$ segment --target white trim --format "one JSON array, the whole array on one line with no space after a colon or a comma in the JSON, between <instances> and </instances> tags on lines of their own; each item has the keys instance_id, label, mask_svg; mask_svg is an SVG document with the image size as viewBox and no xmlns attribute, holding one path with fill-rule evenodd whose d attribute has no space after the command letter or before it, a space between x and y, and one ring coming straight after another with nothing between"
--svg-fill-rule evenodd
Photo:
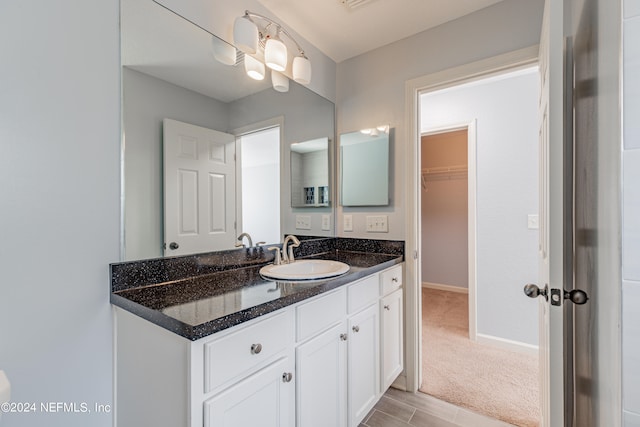
<instances>
[{"instance_id":1,"label":"white trim","mask_svg":"<svg viewBox=\"0 0 640 427\"><path fill-rule=\"evenodd\" d=\"M434 283L428 282L422 282L422 288L426 288L445 291L457 293L461 293L468 294L470 289L462 287L451 285Z\"/></svg>"},{"instance_id":2,"label":"white trim","mask_svg":"<svg viewBox=\"0 0 640 427\"><path fill-rule=\"evenodd\" d=\"M405 174L407 187L406 204L406 253L411 255L406 257L406 290L405 294L406 322L405 372L407 377L407 390L416 392L421 383L421 336L422 322L420 293L421 289L421 274L419 266L419 246L421 229L417 207L420 195L420 152L419 105L418 101L420 92L446 88L477 79L500 73L530 66L538 61L538 45L533 46L409 80L405 82L405 123L407 146Z\"/></svg>"},{"instance_id":3,"label":"white trim","mask_svg":"<svg viewBox=\"0 0 640 427\"><path fill-rule=\"evenodd\" d=\"M534 345L511 340L506 339L489 335L478 333L477 336L477 342L481 344L491 345L495 347L518 352L520 353L538 356L539 354L539 347Z\"/></svg>"}]
</instances>

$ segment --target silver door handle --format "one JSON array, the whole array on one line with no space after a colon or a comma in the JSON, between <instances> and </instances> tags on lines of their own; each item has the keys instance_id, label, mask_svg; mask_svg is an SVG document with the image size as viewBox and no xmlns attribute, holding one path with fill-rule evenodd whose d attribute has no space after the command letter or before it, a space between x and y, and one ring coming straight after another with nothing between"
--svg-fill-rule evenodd
<instances>
[{"instance_id":1,"label":"silver door handle","mask_svg":"<svg viewBox=\"0 0 640 427\"><path fill-rule=\"evenodd\" d=\"M539 296L544 296L546 301L548 301L548 287L545 283L545 287L541 290L537 285L533 284L526 284L524 287L524 294L531 298L535 298Z\"/></svg>"}]
</instances>

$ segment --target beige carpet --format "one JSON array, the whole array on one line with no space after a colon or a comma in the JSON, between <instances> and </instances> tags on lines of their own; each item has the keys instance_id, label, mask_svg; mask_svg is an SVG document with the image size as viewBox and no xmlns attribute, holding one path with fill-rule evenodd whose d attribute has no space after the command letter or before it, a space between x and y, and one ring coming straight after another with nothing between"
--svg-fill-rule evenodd
<instances>
[{"instance_id":1,"label":"beige carpet","mask_svg":"<svg viewBox=\"0 0 640 427\"><path fill-rule=\"evenodd\" d=\"M466 294L457 293L423 288L422 294L423 316L423 382L420 391L449 402L521 427L539 427L538 357L472 342L468 338L468 302Z\"/></svg>"}]
</instances>

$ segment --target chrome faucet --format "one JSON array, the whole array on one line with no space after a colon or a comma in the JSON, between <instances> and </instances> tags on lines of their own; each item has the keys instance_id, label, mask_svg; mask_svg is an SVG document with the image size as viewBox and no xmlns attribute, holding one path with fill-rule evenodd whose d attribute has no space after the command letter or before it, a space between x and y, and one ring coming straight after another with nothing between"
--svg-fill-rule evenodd
<instances>
[{"instance_id":1,"label":"chrome faucet","mask_svg":"<svg viewBox=\"0 0 640 427\"><path fill-rule=\"evenodd\" d=\"M283 243L282 250L282 262L286 264L295 261L293 252L293 248L300 246L300 242L296 236L292 235L287 235ZM288 247L289 242L294 242L289 245Z\"/></svg>"},{"instance_id":2,"label":"chrome faucet","mask_svg":"<svg viewBox=\"0 0 640 427\"><path fill-rule=\"evenodd\" d=\"M274 264L277 265L286 264L295 261L293 252L293 248L300 246L300 242L296 237L292 235L287 235L282 245L282 249L274 246L266 248L270 251L274 251ZM292 242L290 246L288 242ZM289 246L287 251L287 245Z\"/></svg>"},{"instance_id":3,"label":"chrome faucet","mask_svg":"<svg viewBox=\"0 0 640 427\"><path fill-rule=\"evenodd\" d=\"M249 244L248 248L252 248L253 244L252 239L249 233L243 232L237 238L238 243L235 244L235 247L247 247L243 242L243 238L247 238Z\"/></svg>"}]
</instances>

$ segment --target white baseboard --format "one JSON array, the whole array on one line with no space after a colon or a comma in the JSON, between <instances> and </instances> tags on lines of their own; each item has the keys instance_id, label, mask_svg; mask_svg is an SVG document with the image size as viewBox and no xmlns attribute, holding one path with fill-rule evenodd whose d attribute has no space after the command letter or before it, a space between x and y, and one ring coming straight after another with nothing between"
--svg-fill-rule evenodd
<instances>
[{"instance_id":1,"label":"white baseboard","mask_svg":"<svg viewBox=\"0 0 640 427\"><path fill-rule=\"evenodd\" d=\"M486 344L505 349L531 355L539 355L539 350L538 346L533 345L515 341L497 337L478 333L476 337L478 343Z\"/></svg>"},{"instance_id":2,"label":"white baseboard","mask_svg":"<svg viewBox=\"0 0 640 427\"><path fill-rule=\"evenodd\" d=\"M442 284L427 282L422 282L422 287L425 288L447 291L459 293L468 293L468 288L465 288L457 286Z\"/></svg>"}]
</instances>

